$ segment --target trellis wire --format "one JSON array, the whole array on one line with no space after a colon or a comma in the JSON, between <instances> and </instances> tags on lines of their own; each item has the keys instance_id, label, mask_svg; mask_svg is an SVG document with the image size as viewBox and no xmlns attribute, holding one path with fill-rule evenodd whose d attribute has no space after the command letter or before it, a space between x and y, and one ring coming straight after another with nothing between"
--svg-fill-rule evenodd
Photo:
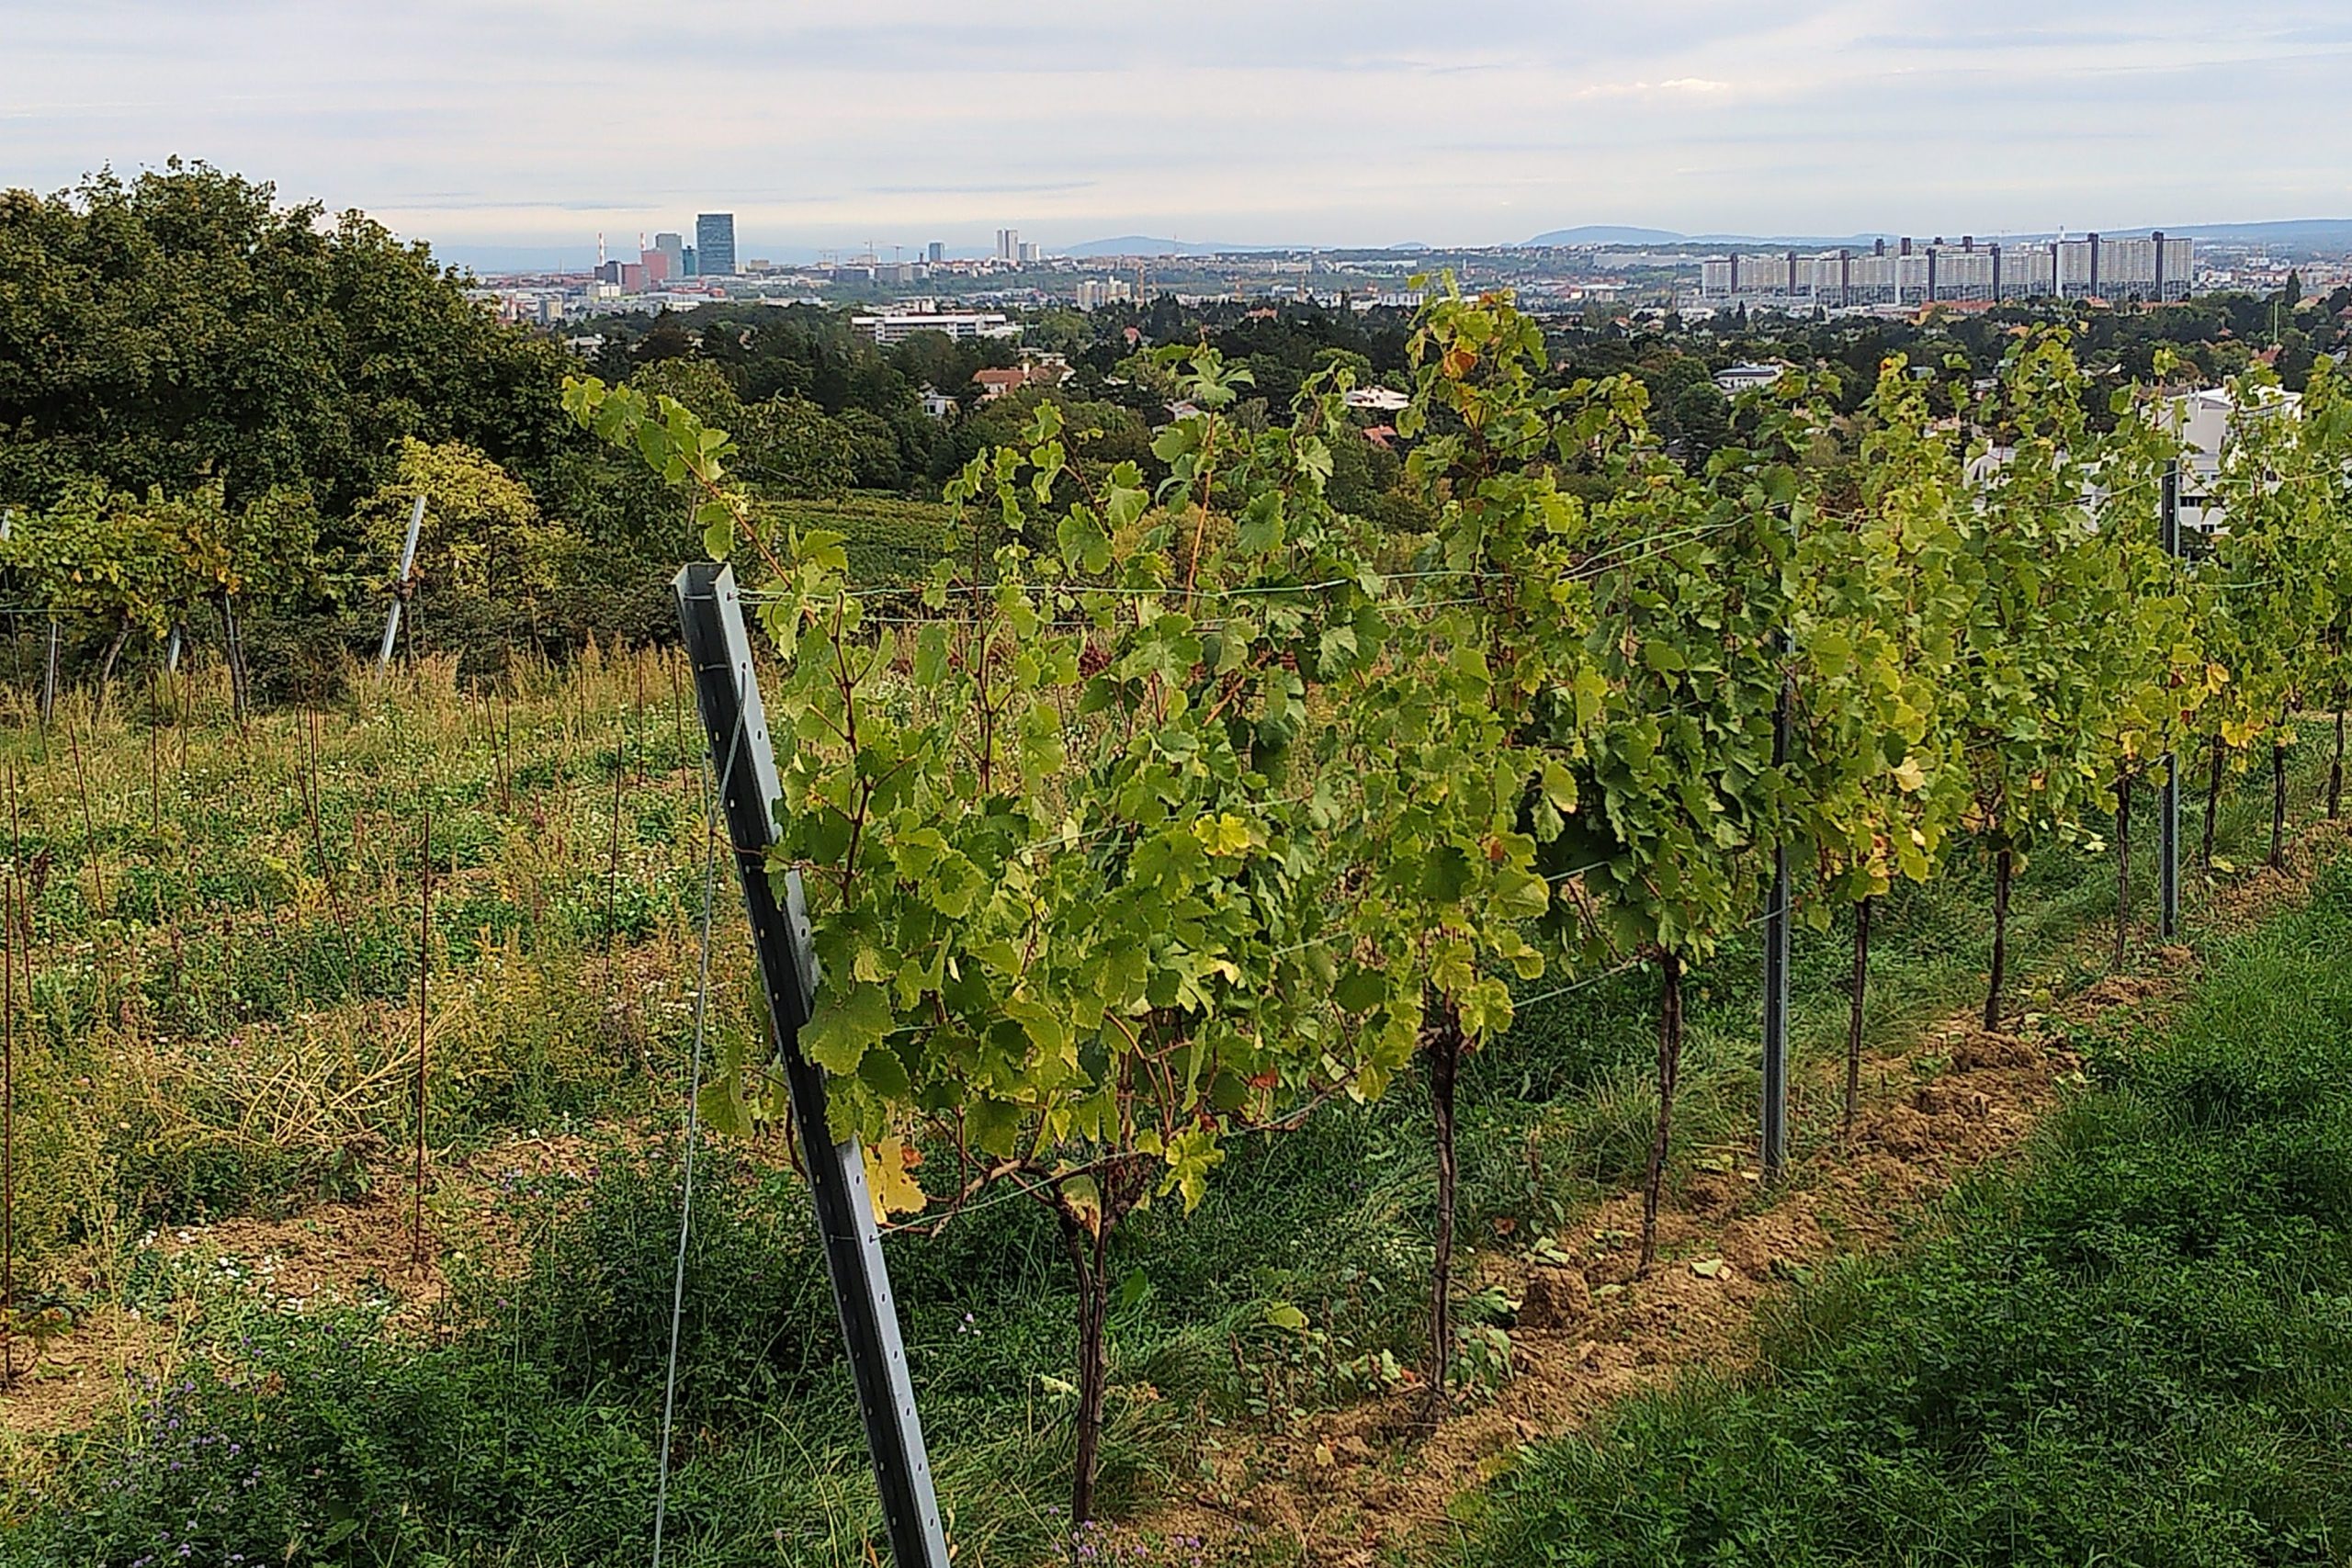
<instances>
[{"instance_id":1,"label":"trellis wire","mask_svg":"<svg viewBox=\"0 0 2352 1568\"><path fill-rule=\"evenodd\" d=\"M664 1550L667 1496L671 1474L676 1373L682 1329L684 1292L698 1129L699 1088L706 1038L718 844L717 806L731 779L738 745L730 741L728 758L714 784L707 756L701 764L707 786L705 823L706 858L690 1070L686 1107L679 1234L673 1269L673 1298L665 1373L651 1564L660 1568Z\"/></svg>"}]
</instances>

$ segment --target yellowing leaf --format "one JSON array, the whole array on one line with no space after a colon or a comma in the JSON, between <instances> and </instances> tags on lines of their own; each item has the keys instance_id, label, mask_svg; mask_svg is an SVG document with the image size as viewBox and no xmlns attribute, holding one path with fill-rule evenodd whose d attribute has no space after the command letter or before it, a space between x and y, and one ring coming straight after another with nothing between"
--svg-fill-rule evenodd
<instances>
[{"instance_id":1,"label":"yellowing leaf","mask_svg":"<svg viewBox=\"0 0 2352 1568\"><path fill-rule=\"evenodd\" d=\"M1091 1235L1100 1235L1102 1223L1102 1209L1099 1187L1092 1178L1080 1175L1068 1178L1059 1184L1057 1190L1061 1200Z\"/></svg>"},{"instance_id":2,"label":"yellowing leaf","mask_svg":"<svg viewBox=\"0 0 2352 1568\"><path fill-rule=\"evenodd\" d=\"M929 1199L910 1170L904 1140L894 1136L861 1149L870 1200L877 1224L887 1222L890 1214L918 1213L926 1207Z\"/></svg>"}]
</instances>

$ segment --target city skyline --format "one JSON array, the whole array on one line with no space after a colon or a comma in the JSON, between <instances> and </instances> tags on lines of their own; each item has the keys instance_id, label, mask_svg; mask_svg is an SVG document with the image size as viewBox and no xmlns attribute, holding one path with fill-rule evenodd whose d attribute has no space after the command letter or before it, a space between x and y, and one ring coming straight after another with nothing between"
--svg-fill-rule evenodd
<instances>
[{"instance_id":1,"label":"city skyline","mask_svg":"<svg viewBox=\"0 0 2352 1568\"><path fill-rule=\"evenodd\" d=\"M2343 120L2330 80L2352 56L2352 17L2316 0L2256 0L2219 19L2188 0L2144 0L2121 19L2088 0L1990 0L1961 22L1925 4L1803 0L1777 9L1700 0L1665 15L1585 5L1480 4L1440 34L1392 0L1262 9L1208 0L1179 28L1060 0L983 27L944 0L917 0L886 23L844 22L814 7L716 0L656 23L610 0L355 9L245 0L198 10L141 0L50 7L0 0L10 42L0 69L11 153L0 182L50 191L107 162L126 174L179 153L277 181L285 197L357 207L447 249L573 246L596 231L681 231L697 211L733 210L742 253L931 242L968 252L1005 228L1048 251L1125 232L1228 243L1494 245L1592 221L1703 231L2105 229L2331 215L2346 203L2326 129ZM692 148L610 130L624 105L694 103Z\"/></svg>"}]
</instances>

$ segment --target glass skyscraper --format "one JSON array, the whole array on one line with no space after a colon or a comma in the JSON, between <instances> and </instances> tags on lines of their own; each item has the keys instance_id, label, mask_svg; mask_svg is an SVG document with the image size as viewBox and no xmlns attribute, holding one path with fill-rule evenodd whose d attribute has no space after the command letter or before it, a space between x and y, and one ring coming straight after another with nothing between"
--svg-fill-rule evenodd
<instances>
[{"instance_id":1,"label":"glass skyscraper","mask_svg":"<svg viewBox=\"0 0 2352 1568\"><path fill-rule=\"evenodd\" d=\"M733 276L737 272L734 220L732 213L707 213L697 215L695 226L696 275L703 276Z\"/></svg>"}]
</instances>

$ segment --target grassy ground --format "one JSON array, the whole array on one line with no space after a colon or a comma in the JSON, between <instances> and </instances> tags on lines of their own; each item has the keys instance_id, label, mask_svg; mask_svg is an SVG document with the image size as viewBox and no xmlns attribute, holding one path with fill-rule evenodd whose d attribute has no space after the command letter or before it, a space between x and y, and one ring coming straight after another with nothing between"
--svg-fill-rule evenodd
<instances>
[{"instance_id":1,"label":"grassy ground","mask_svg":"<svg viewBox=\"0 0 2352 1568\"><path fill-rule=\"evenodd\" d=\"M20 1117L19 1261L89 1266L142 1229L358 1194L415 1133L417 943L431 837L429 1141L457 1146L508 1129L648 1102L652 1054L673 1056L684 1012L680 953L698 897L699 750L673 714L671 667L652 660L595 660L572 676L540 672L494 698L458 693L443 667L324 713L270 712L243 728L227 723L217 682L121 694L103 710L70 699L48 728L19 723L0 739L6 841L24 909L12 925Z\"/></svg>"},{"instance_id":2,"label":"grassy ground","mask_svg":"<svg viewBox=\"0 0 2352 1568\"><path fill-rule=\"evenodd\" d=\"M802 501L778 504L778 513L797 528L823 528L842 535L852 577L859 581L876 585L922 582L939 556L943 533L952 513L943 502L870 493L860 493L836 500Z\"/></svg>"},{"instance_id":3,"label":"grassy ground","mask_svg":"<svg viewBox=\"0 0 2352 1568\"><path fill-rule=\"evenodd\" d=\"M2340 863L2324 874L2314 905L2226 945L2177 1020L2138 1038L2086 1040L2096 1084L2047 1126L2024 1173L1980 1179L1951 1203L1945 1231L1901 1259L1855 1259L1798 1297L1769 1329L1762 1366L1736 1385L1695 1382L1624 1409L1601 1434L1563 1441L1527 1459L1493 1501L1468 1562L1498 1564L2340 1563L2352 1547L2352 870Z\"/></svg>"},{"instance_id":4,"label":"grassy ground","mask_svg":"<svg viewBox=\"0 0 2352 1568\"><path fill-rule=\"evenodd\" d=\"M65 1434L0 1433L0 1562L270 1560L333 1563L622 1564L647 1555L678 1196L675 1140L699 893L697 745L665 661L614 660L476 694L433 672L319 717L280 712L236 730L208 685L9 731L0 750L19 787L20 864L46 866L34 907L31 1007L19 1003L24 1231L40 1302L117 1333L127 1377ZM1196 1215L1148 1214L1122 1232L1106 1498L1120 1509L1199 1476L1204 1449L1248 1454L1264 1432L1391 1383L1417 1356L1433 1173L1424 1114L1409 1083L1384 1105L1331 1113L1295 1135L1238 1150ZM859 1563L875 1529L870 1486L804 1200L774 1148L718 1152L700 1185L687 1293L669 1545L678 1563ZM1072 1303L1047 1218L1019 1201L974 1211L936 1240L894 1239L890 1260L941 1485L966 1564L1031 1562L1065 1539ZM1651 982L1637 974L1530 1009L1511 1036L1474 1061L1465 1083L1464 1203L1472 1234L1531 1246L1639 1169L1650 1112ZM415 1279L389 1267L336 1303L260 1287L267 1258L183 1226L232 1214L281 1215L341 1245L350 1225L405 1235L423 815L433 811L428 1219L439 1269ZM1871 1032L1891 1041L1970 999L1981 973L1987 878L1972 865L1891 900L1879 923ZM1752 942L1694 979L1678 1175L1751 1158L1758 991ZM2035 860L2018 891L2023 1000L2088 976L2082 934L2112 897L2106 859L2057 852ZM1797 1045L1815 1055L1843 1045L1844 939L1833 934L1799 942ZM743 950L722 907L718 1027L745 1029ZM2267 815L2250 793L2224 812L2224 852L2241 857ZM1798 1157L1835 1134L1829 1104L1799 1102ZM1192 1562L1193 1548L1156 1542L1145 1561ZM1269 1321L1276 1305L1298 1307L1306 1333Z\"/></svg>"}]
</instances>

